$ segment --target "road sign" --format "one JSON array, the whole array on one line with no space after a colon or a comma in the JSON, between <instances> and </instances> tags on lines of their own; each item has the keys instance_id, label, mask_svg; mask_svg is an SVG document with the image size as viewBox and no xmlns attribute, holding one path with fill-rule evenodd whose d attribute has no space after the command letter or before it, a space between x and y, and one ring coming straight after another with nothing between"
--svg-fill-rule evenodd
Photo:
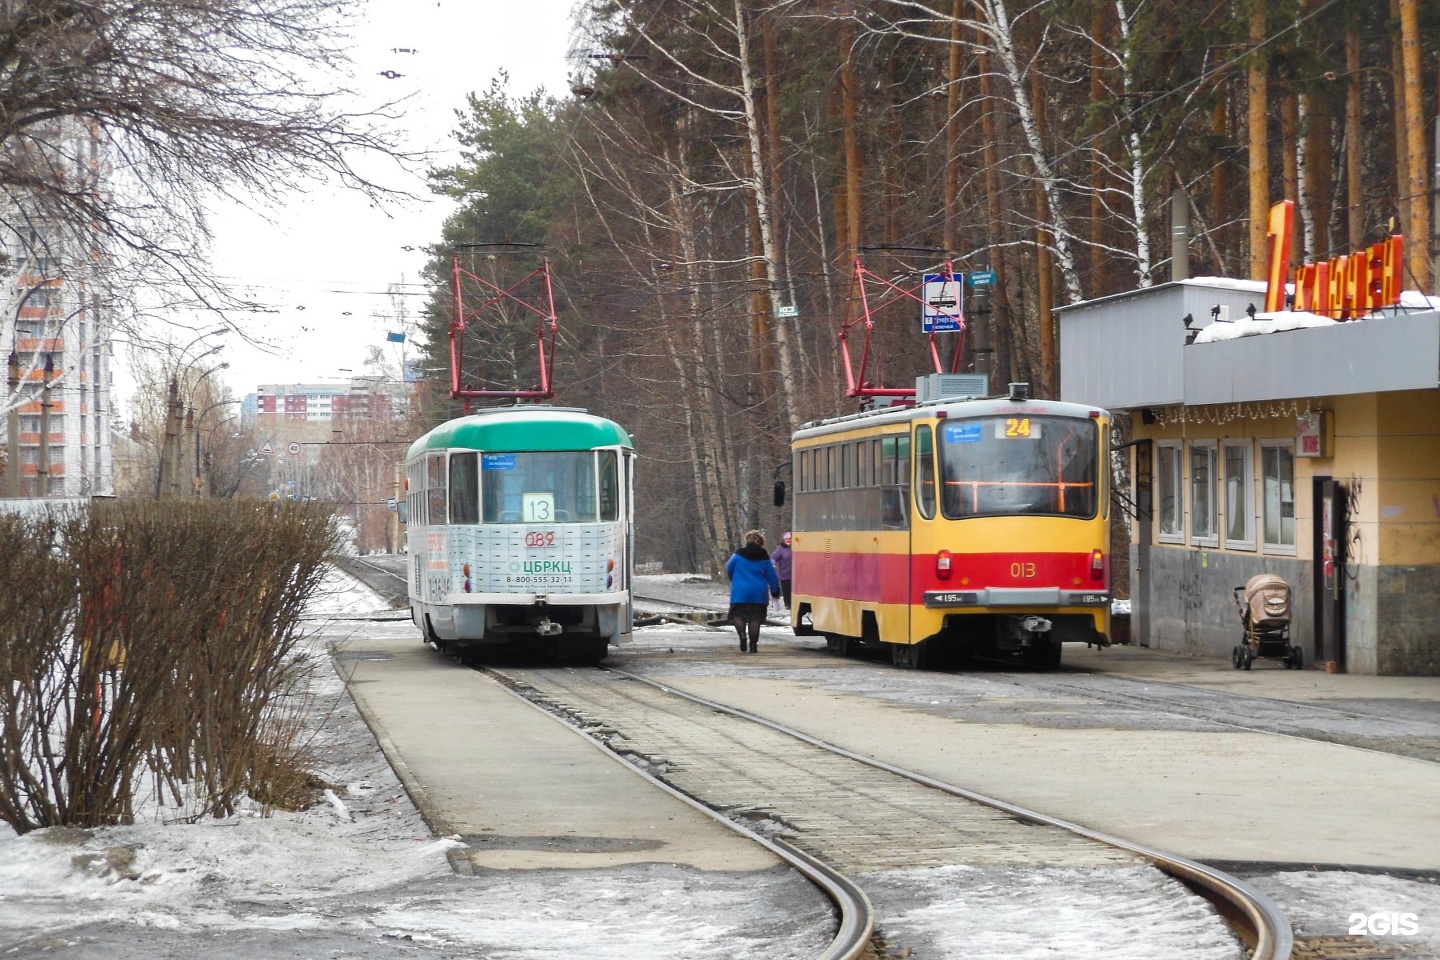
<instances>
[{"instance_id":1,"label":"road sign","mask_svg":"<svg viewBox=\"0 0 1440 960\"><path fill-rule=\"evenodd\" d=\"M781 305L776 308L776 316L781 318L794 317L798 317L798 308L794 305Z\"/></svg>"},{"instance_id":2,"label":"road sign","mask_svg":"<svg viewBox=\"0 0 1440 960\"><path fill-rule=\"evenodd\" d=\"M926 274L923 279L922 332L959 332L964 329L963 316L963 288L959 280L939 274Z\"/></svg>"},{"instance_id":3,"label":"road sign","mask_svg":"<svg viewBox=\"0 0 1440 960\"><path fill-rule=\"evenodd\" d=\"M396 498L388 498L387 501L388 511L394 512L397 508L397 502Z\"/></svg>"},{"instance_id":4,"label":"road sign","mask_svg":"<svg viewBox=\"0 0 1440 960\"><path fill-rule=\"evenodd\" d=\"M298 455L300 451L301 447L299 443L291 440L287 447L287 452L292 455Z\"/></svg>"},{"instance_id":5,"label":"road sign","mask_svg":"<svg viewBox=\"0 0 1440 960\"><path fill-rule=\"evenodd\" d=\"M996 273L993 271L981 271L969 273L969 279L970 285L976 287L993 285L996 280Z\"/></svg>"},{"instance_id":6,"label":"road sign","mask_svg":"<svg viewBox=\"0 0 1440 960\"><path fill-rule=\"evenodd\" d=\"M259 454L266 456L274 455L274 447L271 440L265 440L259 449Z\"/></svg>"}]
</instances>

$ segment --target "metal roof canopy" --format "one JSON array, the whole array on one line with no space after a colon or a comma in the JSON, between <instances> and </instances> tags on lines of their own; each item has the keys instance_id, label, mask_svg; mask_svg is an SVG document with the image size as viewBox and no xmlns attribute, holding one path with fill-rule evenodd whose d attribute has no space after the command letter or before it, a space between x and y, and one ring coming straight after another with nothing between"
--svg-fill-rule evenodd
<instances>
[{"instance_id":1,"label":"metal roof canopy","mask_svg":"<svg viewBox=\"0 0 1440 960\"><path fill-rule=\"evenodd\" d=\"M1061 399L1115 410L1178 405L1189 406L1435 388L1440 384L1440 311L1393 313L1331 324L1186 345L1186 316L1190 317L1190 329L1199 330L1212 323L1245 318L1247 307L1263 305L1264 283L1199 277L1060 308Z\"/></svg>"}]
</instances>

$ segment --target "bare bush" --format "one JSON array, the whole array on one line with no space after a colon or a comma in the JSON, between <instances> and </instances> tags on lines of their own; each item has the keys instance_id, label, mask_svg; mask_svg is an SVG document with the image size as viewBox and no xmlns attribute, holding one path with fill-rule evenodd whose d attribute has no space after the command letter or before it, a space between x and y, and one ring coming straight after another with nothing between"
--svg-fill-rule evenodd
<instances>
[{"instance_id":1,"label":"bare bush","mask_svg":"<svg viewBox=\"0 0 1440 960\"><path fill-rule=\"evenodd\" d=\"M290 797L304 777L295 721L309 664L301 645L300 613L319 583L333 540L328 513L312 505L200 500L193 503L128 502L98 505L91 512L34 519L0 518L0 572L8 586L0 613L0 816L19 832L52 825L90 826L134 822L136 797L150 787L162 804L176 808L174 819L229 815L247 793L266 804Z\"/></svg>"}]
</instances>

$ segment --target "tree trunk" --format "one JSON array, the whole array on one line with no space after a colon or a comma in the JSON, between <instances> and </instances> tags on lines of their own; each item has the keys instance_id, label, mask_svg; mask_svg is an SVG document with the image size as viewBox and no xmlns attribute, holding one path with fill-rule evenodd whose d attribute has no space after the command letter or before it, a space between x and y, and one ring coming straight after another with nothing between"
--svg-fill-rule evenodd
<instances>
[{"instance_id":1,"label":"tree trunk","mask_svg":"<svg viewBox=\"0 0 1440 960\"><path fill-rule=\"evenodd\" d=\"M1346 101L1346 127L1345 136L1347 189L1346 202L1348 245L1351 251L1360 249L1364 244L1364 209L1362 142L1361 57L1358 27L1352 23L1346 32L1346 66L1349 82Z\"/></svg>"},{"instance_id":2,"label":"tree trunk","mask_svg":"<svg viewBox=\"0 0 1440 960\"><path fill-rule=\"evenodd\" d=\"M1091 167L1093 180L1090 193L1090 269L1092 295L1103 296L1112 292L1109 268L1111 257L1105 249L1107 215L1102 192L1108 177L1108 165L1101 153L1104 145L1096 144L1096 157ZM1093 42L1090 69L1090 96L1091 107L1097 116L1108 94L1105 82L1105 74L1109 65L1105 55L1106 43L1102 42L1109 34L1107 4L1096 2L1092 10L1091 37Z\"/></svg>"},{"instance_id":3,"label":"tree trunk","mask_svg":"<svg viewBox=\"0 0 1440 960\"><path fill-rule=\"evenodd\" d=\"M1008 272L1005 261L1004 211L1000 178L999 131L994 86L992 56L983 51L979 56L984 170L987 204L986 231L990 265L996 274L991 293L991 339L995 352L991 370L1007 377L1014 377L1014 349L1015 333L1009 308L1008 287ZM981 51L986 49L982 37Z\"/></svg>"},{"instance_id":4,"label":"tree trunk","mask_svg":"<svg viewBox=\"0 0 1440 960\"><path fill-rule=\"evenodd\" d=\"M841 34L842 55L841 80L843 135L845 170L845 224L847 232L843 239L846 274L850 273L856 256L863 241L861 188L863 163L859 142L858 119L858 93L854 67L855 26L853 15L847 14L842 21Z\"/></svg>"},{"instance_id":5,"label":"tree trunk","mask_svg":"<svg viewBox=\"0 0 1440 960\"><path fill-rule=\"evenodd\" d=\"M1395 158L1396 178L1394 194L1398 197L1401 231L1404 235L1407 253L1413 256L1412 208L1410 190L1411 177L1410 172L1409 141L1404 122L1406 103L1403 35L1396 35L1391 37L1391 70L1393 117L1392 129L1395 142ZM1390 0L1391 21L1398 21L1402 15L1399 0Z\"/></svg>"},{"instance_id":6,"label":"tree trunk","mask_svg":"<svg viewBox=\"0 0 1440 960\"><path fill-rule=\"evenodd\" d=\"M1223 225L1228 222L1229 174L1228 163L1222 155L1214 161L1212 184L1212 215L1218 231L1228 235L1232 232ZM1223 85L1212 112L1212 131L1217 142L1224 143L1229 133L1227 121L1228 117L1229 98ZM1215 266L1220 275L1227 275L1227 260L1220 259ZM1216 249L1223 250L1227 248L1223 237L1217 239Z\"/></svg>"},{"instance_id":7,"label":"tree trunk","mask_svg":"<svg viewBox=\"0 0 1440 960\"><path fill-rule=\"evenodd\" d=\"M1035 218L1038 226L1036 231L1037 315L1040 361L1040 383L1037 396L1054 399L1058 394L1058 384L1055 341L1053 267L1051 250L1054 238L1044 225L1053 218L1047 210L1047 195L1038 176L1034 182ZM1034 125L1042 139L1046 133L1046 102L1038 71L1032 71L1031 78L1034 107Z\"/></svg>"},{"instance_id":8,"label":"tree trunk","mask_svg":"<svg viewBox=\"0 0 1440 960\"><path fill-rule=\"evenodd\" d=\"M1026 139L1029 155L1036 172L1038 185L1045 195L1045 213L1048 218L1053 252L1064 280L1069 302L1077 302L1083 299L1083 289L1073 256L1072 237L1060 189L1060 183L1047 149L1041 123L1036 118L1037 105L1029 90L1004 0L976 0L988 20L987 34L1010 88L1019 123Z\"/></svg>"},{"instance_id":9,"label":"tree trunk","mask_svg":"<svg viewBox=\"0 0 1440 960\"><path fill-rule=\"evenodd\" d=\"M1269 56L1266 48L1252 50L1247 71L1249 146L1249 187L1250 213L1249 246L1251 279L1262 280L1267 277L1268 233L1268 215L1271 199L1269 192L1268 119L1268 74ZM1249 23L1249 41L1256 47L1267 39L1265 0L1251 0Z\"/></svg>"},{"instance_id":10,"label":"tree trunk","mask_svg":"<svg viewBox=\"0 0 1440 960\"><path fill-rule=\"evenodd\" d=\"M786 325L771 323L780 286L778 250L761 140L761 130L755 106L755 84L750 66L749 31L743 0L735 0L735 25L737 34L742 100L744 108L751 174L750 193L762 262L763 311L757 317L762 352L775 354L764 359L776 365L763 380L767 394L772 392L780 413L792 431L799 426L798 411L793 401L795 386L788 332Z\"/></svg>"},{"instance_id":11,"label":"tree trunk","mask_svg":"<svg viewBox=\"0 0 1440 960\"><path fill-rule=\"evenodd\" d=\"M960 171L959 156L959 112L961 107L960 86L962 63L962 34L963 0L952 0L951 21L949 27L949 39L947 85L947 110L944 128L945 153L944 162L944 200L942 245L948 258L958 251L958 232L957 227Z\"/></svg>"},{"instance_id":12,"label":"tree trunk","mask_svg":"<svg viewBox=\"0 0 1440 960\"><path fill-rule=\"evenodd\" d=\"M1403 125L1409 162L1407 191L1410 198L1409 232L1406 241L1410 270L1422 292L1431 293L1430 217L1425 137L1426 131L1417 0L1400 0L1401 28L1403 51L1404 84Z\"/></svg>"}]
</instances>

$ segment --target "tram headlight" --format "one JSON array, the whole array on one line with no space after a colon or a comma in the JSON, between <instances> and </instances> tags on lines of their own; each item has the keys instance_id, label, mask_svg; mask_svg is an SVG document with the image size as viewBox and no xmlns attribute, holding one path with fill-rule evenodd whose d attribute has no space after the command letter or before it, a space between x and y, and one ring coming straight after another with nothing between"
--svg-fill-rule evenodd
<instances>
[{"instance_id":1,"label":"tram headlight","mask_svg":"<svg viewBox=\"0 0 1440 960\"><path fill-rule=\"evenodd\" d=\"M952 572L952 556L950 551L941 549L938 553L936 557L935 573L937 580L946 581L950 579Z\"/></svg>"},{"instance_id":2,"label":"tram headlight","mask_svg":"<svg viewBox=\"0 0 1440 960\"><path fill-rule=\"evenodd\" d=\"M1090 569L1091 579L1097 581L1102 581L1104 577L1105 561L1103 552L1099 549L1092 550Z\"/></svg>"}]
</instances>

